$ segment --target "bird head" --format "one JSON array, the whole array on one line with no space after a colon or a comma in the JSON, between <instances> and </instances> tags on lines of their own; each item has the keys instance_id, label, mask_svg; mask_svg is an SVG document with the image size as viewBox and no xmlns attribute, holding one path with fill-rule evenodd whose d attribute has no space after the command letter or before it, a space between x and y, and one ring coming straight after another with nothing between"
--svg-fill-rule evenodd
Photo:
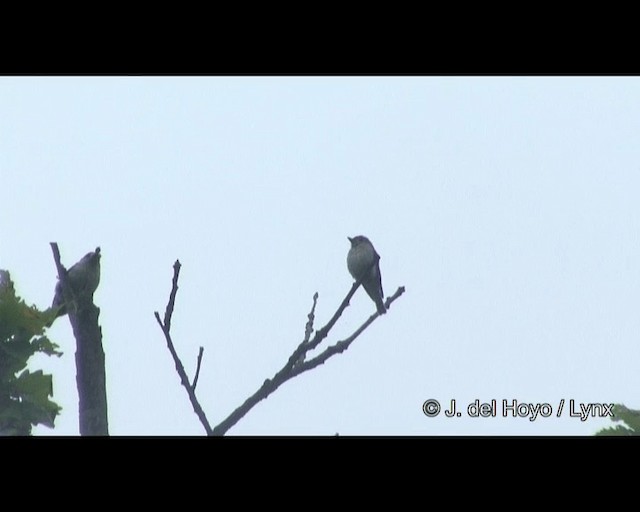
<instances>
[{"instance_id":1,"label":"bird head","mask_svg":"<svg viewBox=\"0 0 640 512\"><path fill-rule=\"evenodd\" d=\"M369 240L364 236L359 235L352 238L353 237L347 237L350 242L352 247L356 247L361 244L365 243L369 243Z\"/></svg>"}]
</instances>

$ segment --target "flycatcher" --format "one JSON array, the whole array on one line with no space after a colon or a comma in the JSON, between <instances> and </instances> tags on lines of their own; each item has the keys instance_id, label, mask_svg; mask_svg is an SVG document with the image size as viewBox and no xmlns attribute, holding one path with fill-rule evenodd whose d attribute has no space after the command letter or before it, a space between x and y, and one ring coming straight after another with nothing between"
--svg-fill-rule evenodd
<instances>
[{"instance_id":1,"label":"flycatcher","mask_svg":"<svg viewBox=\"0 0 640 512\"><path fill-rule=\"evenodd\" d=\"M352 238L348 237L351 247L348 253L347 260L348 269L350 273L356 281L361 280L362 285L369 296L375 302L378 313L382 314L386 313L386 309L383 303L383 293L379 263L380 258L372 244L365 236L356 236Z\"/></svg>"},{"instance_id":2,"label":"flycatcher","mask_svg":"<svg viewBox=\"0 0 640 512\"><path fill-rule=\"evenodd\" d=\"M94 293L98 286L100 279L100 247L97 247L95 251L88 253L68 270L67 277L67 282L77 296L92 298ZM57 314L57 317L65 315L67 311L60 280L56 285L52 308L60 308Z\"/></svg>"}]
</instances>

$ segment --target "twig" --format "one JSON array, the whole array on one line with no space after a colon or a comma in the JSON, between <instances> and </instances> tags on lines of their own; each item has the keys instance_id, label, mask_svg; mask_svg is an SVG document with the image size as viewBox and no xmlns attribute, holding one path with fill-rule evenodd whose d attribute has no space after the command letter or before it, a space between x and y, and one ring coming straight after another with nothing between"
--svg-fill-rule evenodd
<instances>
[{"instance_id":1,"label":"twig","mask_svg":"<svg viewBox=\"0 0 640 512\"><path fill-rule=\"evenodd\" d=\"M199 376L201 366L201 362L203 357L204 348L202 346L199 348L199 352L197 360L197 366L192 386L193 391L195 392L195 390Z\"/></svg>"},{"instance_id":2,"label":"twig","mask_svg":"<svg viewBox=\"0 0 640 512\"><path fill-rule=\"evenodd\" d=\"M208 421L204 412L195 395L195 379L193 387L189 382L188 378L183 365L175 349L170 335L169 328L173 311L178 285L177 286L180 267L180 263L177 259L174 265L174 273L171 293L165 314L165 322L163 323L158 312L154 312L155 317L163 332L167 342L167 346L174 360L175 365L183 386L185 387L194 410L208 435L212 435L213 431Z\"/></svg>"},{"instance_id":3,"label":"twig","mask_svg":"<svg viewBox=\"0 0 640 512\"><path fill-rule=\"evenodd\" d=\"M312 308L308 316L308 320L305 326L305 334L301 345L307 344L313 331L313 324L315 317L315 310L317 303L319 293L315 292L313 298L313 303ZM298 360L294 364L294 366L301 364L304 360L306 355L306 351L303 351Z\"/></svg>"},{"instance_id":4,"label":"twig","mask_svg":"<svg viewBox=\"0 0 640 512\"><path fill-rule=\"evenodd\" d=\"M305 331L304 342L308 342L313 331L313 323L315 319L315 310L317 303L318 297L318 293L316 292L313 297L313 305L311 310L308 316L308 320L305 326Z\"/></svg>"},{"instance_id":5,"label":"twig","mask_svg":"<svg viewBox=\"0 0 640 512\"><path fill-rule=\"evenodd\" d=\"M59 279L65 274L66 274L66 270L62 264L61 261L60 251L56 242L49 242L52 249L53 255L57 270Z\"/></svg>"},{"instance_id":6,"label":"twig","mask_svg":"<svg viewBox=\"0 0 640 512\"><path fill-rule=\"evenodd\" d=\"M267 397L286 381L325 362L330 357L347 349L352 342L380 315L376 311L355 333L348 338L331 346L315 358L305 362L300 359L309 351L319 345L348 305L351 298L361 283L356 281L336 312L328 323L318 331L312 340L308 342L305 340L296 348L283 367L276 373L272 379L266 379L260 388L224 420L213 429L213 435L223 435L258 403ZM387 299L386 304L387 308L405 291L404 287L400 287L393 296ZM314 304L309 316L311 317L315 308L316 299L314 295Z\"/></svg>"},{"instance_id":7,"label":"twig","mask_svg":"<svg viewBox=\"0 0 640 512\"><path fill-rule=\"evenodd\" d=\"M62 291L64 300L67 305L67 309L69 308L69 304L75 303L75 297L72 288L67 284L66 280L68 272L67 270L61 262L61 257L58 245L56 242L50 242L51 247Z\"/></svg>"},{"instance_id":8,"label":"twig","mask_svg":"<svg viewBox=\"0 0 640 512\"><path fill-rule=\"evenodd\" d=\"M174 269L174 274L172 284L172 288L165 312L164 321L167 331L170 331L171 324L171 320L175 304L175 298L177 293L178 287L178 279L181 266L179 260L176 260L173 267Z\"/></svg>"}]
</instances>

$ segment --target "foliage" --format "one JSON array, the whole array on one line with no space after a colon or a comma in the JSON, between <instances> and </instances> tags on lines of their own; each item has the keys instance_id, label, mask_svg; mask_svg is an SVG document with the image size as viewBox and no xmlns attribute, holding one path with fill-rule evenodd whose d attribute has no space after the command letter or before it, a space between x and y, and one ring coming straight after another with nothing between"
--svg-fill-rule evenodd
<instances>
[{"instance_id":1,"label":"foliage","mask_svg":"<svg viewBox=\"0 0 640 512\"><path fill-rule=\"evenodd\" d=\"M34 306L28 306L15 293L15 288L8 271L0 270L0 435L29 435L33 426L40 424L53 428L55 419L61 408L48 398L53 395L52 376L44 373L40 370L32 372L26 368L29 358L36 353L61 356L58 346L50 341L44 334L45 326L55 319L55 312L50 310L41 312Z\"/></svg>"},{"instance_id":2,"label":"foliage","mask_svg":"<svg viewBox=\"0 0 640 512\"><path fill-rule=\"evenodd\" d=\"M614 416L611 421L621 421L624 423L602 429L595 434L598 436L631 436L640 434L640 411L626 408L623 404L615 404L613 410Z\"/></svg>"}]
</instances>

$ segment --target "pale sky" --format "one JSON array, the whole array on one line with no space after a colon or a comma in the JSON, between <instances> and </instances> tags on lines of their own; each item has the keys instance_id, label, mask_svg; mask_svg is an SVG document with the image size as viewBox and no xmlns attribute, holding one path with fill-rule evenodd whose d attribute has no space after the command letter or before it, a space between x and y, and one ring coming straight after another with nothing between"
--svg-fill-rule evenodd
<instances>
[{"instance_id":1,"label":"pale sky","mask_svg":"<svg viewBox=\"0 0 640 512\"><path fill-rule=\"evenodd\" d=\"M353 283L346 267L347 236L366 235L379 252L385 296L405 285L406 293L343 354L285 384L229 430L229 435L384 435L591 434L612 423L607 419L569 417L569 401L640 406L640 200L640 77L0 77L0 268L9 270L21 297L43 309L51 304L57 274L48 242L57 241L67 267L98 246L102 249L102 279L94 299L101 311L111 435L203 435L152 312L165 312L175 259L183 263L172 330L175 345L191 377L200 345L205 351L197 393L212 426L220 422L279 369L302 339L314 292L319 293L315 328L327 322ZM57 320L49 334L65 353L61 359L39 357L30 365L54 374L54 400L64 408L53 429L35 428L36 435L77 435L78 428L74 338L67 317ZM331 343L347 337L376 310L372 300L360 289L329 337ZM501 400L551 405L550 418L502 417ZM455 398L462 417L427 417L421 408L426 399L437 399L445 409ZM465 407L476 399L499 403L497 417L470 418ZM562 416L556 416L560 399L567 400Z\"/></svg>"}]
</instances>

